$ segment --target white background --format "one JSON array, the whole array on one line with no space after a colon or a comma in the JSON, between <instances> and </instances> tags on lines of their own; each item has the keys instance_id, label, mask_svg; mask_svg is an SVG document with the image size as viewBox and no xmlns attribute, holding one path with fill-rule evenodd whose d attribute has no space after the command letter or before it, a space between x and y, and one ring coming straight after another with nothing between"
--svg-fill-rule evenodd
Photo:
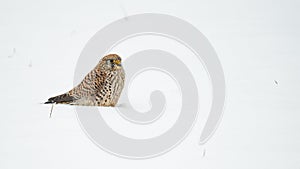
<instances>
[{"instance_id":1,"label":"white background","mask_svg":"<svg viewBox=\"0 0 300 169\"><path fill-rule=\"evenodd\" d=\"M143 1L134 0L124 1L35 1L29 0L25 1L1 0L0 5L0 73L1 77L0 145L0 168L83 168L161 168L168 169L199 168L215 169L226 168L231 169L252 168L300 168L300 116L299 91L300 80L299 45L300 31L300 1L212 1L183 1L175 0L162 2L161 0ZM146 160L130 160L118 158L103 151L93 144L81 129L73 107L67 106L55 106L53 119L48 118L50 107L40 104L49 97L66 91L73 86L73 75L77 60L84 45L96 32L109 23L126 16L146 12L169 14L185 20L197 27L209 40L216 50L224 70L227 88L227 100L223 119L214 136L204 146L197 145L201 129L194 129L186 140L170 152L157 158Z\"/></svg>"}]
</instances>

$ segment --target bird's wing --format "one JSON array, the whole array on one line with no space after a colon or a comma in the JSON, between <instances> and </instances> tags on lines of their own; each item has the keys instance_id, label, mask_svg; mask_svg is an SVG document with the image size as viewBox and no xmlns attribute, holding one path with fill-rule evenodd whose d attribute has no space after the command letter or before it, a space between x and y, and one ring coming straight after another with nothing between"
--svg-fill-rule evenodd
<instances>
[{"instance_id":1,"label":"bird's wing","mask_svg":"<svg viewBox=\"0 0 300 169\"><path fill-rule=\"evenodd\" d=\"M95 94L99 91L104 87L104 83L106 78L106 74L104 71L100 71L100 70L95 69L85 76L85 77L80 84L68 92L69 95L76 99L80 99L85 97L89 97Z\"/></svg>"},{"instance_id":2,"label":"bird's wing","mask_svg":"<svg viewBox=\"0 0 300 169\"><path fill-rule=\"evenodd\" d=\"M93 95L95 95L100 91L103 89L105 80L106 80L106 73L96 68L95 68L85 76L81 83L68 92L65 93L54 97L49 98L47 102L44 103L47 104L59 104L57 103L64 104L71 104L75 102L76 100L93 97Z\"/></svg>"}]
</instances>

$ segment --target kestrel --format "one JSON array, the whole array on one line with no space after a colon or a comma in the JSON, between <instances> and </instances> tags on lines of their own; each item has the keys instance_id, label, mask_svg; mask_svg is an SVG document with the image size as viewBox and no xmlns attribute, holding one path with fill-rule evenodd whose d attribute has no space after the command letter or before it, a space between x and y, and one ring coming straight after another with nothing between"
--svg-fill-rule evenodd
<instances>
[{"instance_id":1,"label":"kestrel","mask_svg":"<svg viewBox=\"0 0 300 169\"><path fill-rule=\"evenodd\" d=\"M71 105L92 106L112 106L114 107L117 103L122 91L124 85L125 77L125 73L123 68L121 64L121 58L116 54L110 54L103 57L93 70L86 75L80 84L79 84L71 90L61 95L49 98L45 104L67 104Z\"/></svg>"}]
</instances>

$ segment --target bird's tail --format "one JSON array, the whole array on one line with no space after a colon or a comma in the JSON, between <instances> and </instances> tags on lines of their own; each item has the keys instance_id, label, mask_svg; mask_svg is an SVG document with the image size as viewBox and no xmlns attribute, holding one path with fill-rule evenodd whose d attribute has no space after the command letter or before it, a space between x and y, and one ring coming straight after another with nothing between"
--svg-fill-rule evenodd
<instances>
[{"instance_id":1,"label":"bird's tail","mask_svg":"<svg viewBox=\"0 0 300 169\"><path fill-rule=\"evenodd\" d=\"M67 104L72 102L76 100L75 98L71 96L67 93L53 97L49 98L48 101L47 101L43 104Z\"/></svg>"}]
</instances>

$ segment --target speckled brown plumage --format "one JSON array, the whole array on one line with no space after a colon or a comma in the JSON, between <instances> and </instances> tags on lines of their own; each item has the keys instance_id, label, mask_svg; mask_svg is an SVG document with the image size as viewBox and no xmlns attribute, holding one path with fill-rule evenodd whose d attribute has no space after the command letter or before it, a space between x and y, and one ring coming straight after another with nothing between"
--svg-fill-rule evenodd
<instances>
[{"instance_id":1,"label":"speckled brown plumage","mask_svg":"<svg viewBox=\"0 0 300 169\"><path fill-rule=\"evenodd\" d=\"M117 103L124 85L125 75L124 69L121 64L121 59L118 55L114 54L110 54L102 58L95 68L90 72L86 75L82 82L68 92L61 95L49 98L46 104L68 104L73 105L96 106L115 106Z\"/></svg>"}]
</instances>

